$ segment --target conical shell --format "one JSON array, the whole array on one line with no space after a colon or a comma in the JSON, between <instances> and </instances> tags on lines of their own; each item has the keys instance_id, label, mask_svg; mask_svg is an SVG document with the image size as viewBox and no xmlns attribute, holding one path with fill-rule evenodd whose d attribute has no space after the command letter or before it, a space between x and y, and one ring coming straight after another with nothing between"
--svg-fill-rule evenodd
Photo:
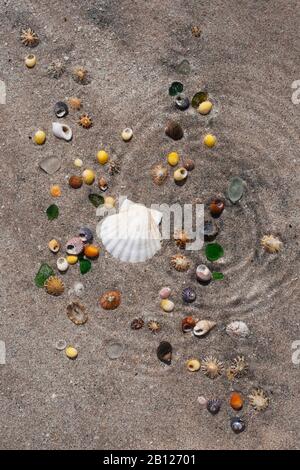
<instances>
[{"instance_id":1,"label":"conical shell","mask_svg":"<svg viewBox=\"0 0 300 470\"><path fill-rule=\"evenodd\" d=\"M136 204L126 199L122 205L118 214L111 215L106 218L101 225L100 230L100 237L107 251L114 257L124 261L133 263L142 262L153 257L156 252L160 250L161 246L160 242L161 236L158 228L162 215L160 212L149 209L140 204Z\"/></svg>"},{"instance_id":2,"label":"conical shell","mask_svg":"<svg viewBox=\"0 0 300 470\"><path fill-rule=\"evenodd\" d=\"M200 337L206 335L215 325L216 327L216 322L208 320L201 320L197 322L193 330L193 332L195 336Z\"/></svg>"},{"instance_id":3,"label":"conical shell","mask_svg":"<svg viewBox=\"0 0 300 470\"><path fill-rule=\"evenodd\" d=\"M62 280L58 277L54 276L51 276L45 281L44 286L48 294L52 295L57 296L61 295L64 291L64 284Z\"/></svg>"}]
</instances>

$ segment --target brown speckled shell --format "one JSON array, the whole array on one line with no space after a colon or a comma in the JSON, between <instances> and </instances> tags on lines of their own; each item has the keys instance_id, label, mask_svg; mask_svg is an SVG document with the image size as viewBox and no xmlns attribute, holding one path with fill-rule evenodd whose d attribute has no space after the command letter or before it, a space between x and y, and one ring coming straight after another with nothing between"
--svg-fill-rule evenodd
<instances>
[{"instance_id":1,"label":"brown speckled shell","mask_svg":"<svg viewBox=\"0 0 300 470\"><path fill-rule=\"evenodd\" d=\"M191 316L187 316L189 317L186 317L182 320L181 325L182 330L184 333L192 331L196 324L196 320Z\"/></svg>"},{"instance_id":2,"label":"brown speckled shell","mask_svg":"<svg viewBox=\"0 0 300 470\"><path fill-rule=\"evenodd\" d=\"M113 310L117 308L120 304L121 300L121 293L118 291L108 291L103 294L100 298L100 303L101 307L107 310Z\"/></svg>"}]
</instances>

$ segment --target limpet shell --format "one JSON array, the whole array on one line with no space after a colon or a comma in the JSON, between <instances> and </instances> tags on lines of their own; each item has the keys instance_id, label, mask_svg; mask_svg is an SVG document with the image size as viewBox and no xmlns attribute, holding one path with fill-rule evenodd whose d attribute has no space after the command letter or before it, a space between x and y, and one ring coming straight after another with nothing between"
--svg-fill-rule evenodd
<instances>
[{"instance_id":1,"label":"limpet shell","mask_svg":"<svg viewBox=\"0 0 300 470\"><path fill-rule=\"evenodd\" d=\"M141 329L144 325L144 320L141 318L137 318L133 320L132 319L131 326L130 324L131 328L131 329L136 330L137 330Z\"/></svg>"},{"instance_id":2,"label":"limpet shell","mask_svg":"<svg viewBox=\"0 0 300 470\"><path fill-rule=\"evenodd\" d=\"M178 271L186 271L189 269L190 265L190 261L187 257L183 255L178 254L172 256L170 261L171 265L172 266Z\"/></svg>"},{"instance_id":3,"label":"limpet shell","mask_svg":"<svg viewBox=\"0 0 300 470\"><path fill-rule=\"evenodd\" d=\"M212 415L216 415L220 410L222 401L218 399L209 399L207 403L207 409Z\"/></svg>"},{"instance_id":4,"label":"limpet shell","mask_svg":"<svg viewBox=\"0 0 300 470\"><path fill-rule=\"evenodd\" d=\"M174 121L169 121L166 126L165 131L166 135L176 141L182 139L183 135L184 135L183 130L180 124Z\"/></svg>"},{"instance_id":5,"label":"limpet shell","mask_svg":"<svg viewBox=\"0 0 300 470\"><path fill-rule=\"evenodd\" d=\"M64 291L64 284L62 280L58 277L54 276L51 276L45 281L44 286L48 294L55 296L57 296L61 295Z\"/></svg>"},{"instance_id":6,"label":"limpet shell","mask_svg":"<svg viewBox=\"0 0 300 470\"><path fill-rule=\"evenodd\" d=\"M250 331L247 325L242 321L234 321L229 324L228 324L226 328L226 332L229 336L239 338L245 338L249 336L250 335Z\"/></svg>"},{"instance_id":7,"label":"limpet shell","mask_svg":"<svg viewBox=\"0 0 300 470\"><path fill-rule=\"evenodd\" d=\"M160 164L159 164L157 165L156 165L152 168L151 173L152 179L155 184L160 185L164 183L168 176L168 169Z\"/></svg>"},{"instance_id":8,"label":"limpet shell","mask_svg":"<svg viewBox=\"0 0 300 470\"><path fill-rule=\"evenodd\" d=\"M68 241L66 247L66 251L68 255L74 255L76 256L83 252L84 246L82 240L78 237L74 237Z\"/></svg>"},{"instance_id":9,"label":"limpet shell","mask_svg":"<svg viewBox=\"0 0 300 470\"><path fill-rule=\"evenodd\" d=\"M100 303L101 307L107 310L113 310L117 308L120 304L121 300L121 293L118 291L106 291L100 298Z\"/></svg>"},{"instance_id":10,"label":"limpet shell","mask_svg":"<svg viewBox=\"0 0 300 470\"><path fill-rule=\"evenodd\" d=\"M169 342L165 341L164 341L160 343L157 349L157 356L160 361L168 365L172 364L171 363L172 357L172 346Z\"/></svg>"},{"instance_id":11,"label":"limpet shell","mask_svg":"<svg viewBox=\"0 0 300 470\"><path fill-rule=\"evenodd\" d=\"M161 326L159 322L155 320L150 320L147 324L149 330L153 333L157 333L161 330Z\"/></svg>"},{"instance_id":12,"label":"limpet shell","mask_svg":"<svg viewBox=\"0 0 300 470\"><path fill-rule=\"evenodd\" d=\"M81 325L85 323L88 319L88 315L87 315L85 307L80 303L77 301L72 301L67 307L67 315L70 320L75 324L77 325Z\"/></svg>"}]
</instances>

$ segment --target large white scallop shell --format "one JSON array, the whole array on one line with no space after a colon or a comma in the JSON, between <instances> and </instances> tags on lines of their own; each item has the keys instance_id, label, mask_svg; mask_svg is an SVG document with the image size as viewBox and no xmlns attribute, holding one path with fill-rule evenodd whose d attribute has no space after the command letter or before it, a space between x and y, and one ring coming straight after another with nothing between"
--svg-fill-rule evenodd
<instances>
[{"instance_id":1,"label":"large white scallop shell","mask_svg":"<svg viewBox=\"0 0 300 470\"><path fill-rule=\"evenodd\" d=\"M138 262L142 262L153 257L155 253L159 251L161 247L161 235L158 227L162 217L162 213L158 211L150 209L141 204L134 203L130 200L126 199L121 206L118 214L111 215L105 218L100 227L100 237L105 248L112 256L123 261L134 263Z\"/></svg>"}]
</instances>

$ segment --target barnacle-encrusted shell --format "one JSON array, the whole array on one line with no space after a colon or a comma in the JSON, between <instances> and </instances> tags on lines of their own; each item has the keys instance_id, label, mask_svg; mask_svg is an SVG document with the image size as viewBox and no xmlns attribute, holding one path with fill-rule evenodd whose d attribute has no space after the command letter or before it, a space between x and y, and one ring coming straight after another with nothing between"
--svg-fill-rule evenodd
<instances>
[{"instance_id":1,"label":"barnacle-encrusted shell","mask_svg":"<svg viewBox=\"0 0 300 470\"><path fill-rule=\"evenodd\" d=\"M78 67L74 69L73 74L73 78L76 82L84 85L88 83L89 81L88 74L87 70L82 67Z\"/></svg>"},{"instance_id":2,"label":"barnacle-encrusted shell","mask_svg":"<svg viewBox=\"0 0 300 470\"><path fill-rule=\"evenodd\" d=\"M85 307L80 303L77 301L75 301L70 303L67 307L67 315L70 320L75 324L77 325L81 325L85 323L88 319L88 315L87 315Z\"/></svg>"},{"instance_id":3,"label":"barnacle-encrusted shell","mask_svg":"<svg viewBox=\"0 0 300 470\"><path fill-rule=\"evenodd\" d=\"M257 388L252 391L248 396L250 404L257 410L260 411L265 410L269 405L269 398L266 393L263 389Z\"/></svg>"},{"instance_id":4,"label":"barnacle-encrusted shell","mask_svg":"<svg viewBox=\"0 0 300 470\"><path fill-rule=\"evenodd\" d=\"M235 378L237 378L243 375L247 372L248 366L248 365L245 360L244 356L236 356L238 357L234 358L230 365L229 369L227 371L227 377L231 380Z\"/></svg>"},{"instance_id":5,"label":"barnacle-encrusted shell","mask_svg":"<svg viewBox=\"0 0 300 470\"><path fill-rule=\"evenodd\" d=\"M185 249L187 243L191 242L191 240L188 234L183 230L178 230L180 231L176 231L174 235L174 239L176 243L177 246L182 249Z\"/></svg>"},{"instance_id":6,"label":"barnacle-encrusted shell","mask_svg":"<svg viewBox=\"0 0 300 470\"><path fill-rule=\"evenodd\" d=\"M45 281L44 286L48 294L52 295L57 296L61 295L64 291L64 284L62 280L59 277L55 276L51 276Z\"/></svg>"},{"instance_id":7,"label":"barnacle-encrusted shell","mask_svg":"<svg viewBox=\"0 0 300 470\"><path fill-rule=\"evenodd\" d=\"M161 330L161 326L159 322L155 320L150 320L147 325L150 331L154 333L156 333L160 331Z\"/></svg>"},{"instance_id":8,"label":"barnacle-encrusted shell","mask_svg":"<svg viewBox=\"0 0 300 470\"><path fill-rule=\"evenodd\" d=\"M219 411L221 407L221 403L222 403L220 399L209 399L207 403L207 409L211 414L216 415Z\"/></svg>"},{"instance_id":9,"label":"barnacle-encrusted shell","mask_svg":"<svg viewBox=\"0 0 300 470\"><path fill-rule=\"evenodd\" d=\"M68 241L66 247L66 252L70 255L78 255L83 251L84 247L84 245L80 237L74 237Z\"/></svg>"},{"instance_id":10,"label":"barnacle-encrusted shell","mask_svg":"<svg viewBox=\"0 0 300 470\"><path fill-rule=\"evenodd\" d=\"M201 369L209 378L214 379L220 375L222 374L224 368L223 363L214 357L212 356L207 356L209 357L205 357L202 363Z\"/></svg>"},{"instance_id":11,"label":"barnacle-encrusted shell","mask_svg":"<svg viewBox=\"0 0 300 470\"><path fill-rule=\"evenodd\" d=\"M182 320L181 325L182 331L185 333L192 331L196 324L196 320L191 316L187 316L189 317L186 317Z\"/></svg>"},{"instance_id":12,"label":"barnacle-encrusted shell","mask_svg":"<svg viewBox=\"0 0 300 470\"><path fill-rule=\"evenodd\" d=\"M248 337L250 333L248 326L242 321L234 321L229 324L228 324L226 328L226 332L229 336L233 337L237 337L244 338Z\"/></svg>"},{"instance_id":13,"label":"barnacle-encrusted shell","mask_svg":"<svg viewBox=\"0 0 300 470\"><path fill-rule=\"evenodd\" d=\"M86 113L82 115L81 115L79 120L78 122L82 127L87 129L91 127L93 123L91 117Z\"/></svg>"},{"instance_id":14,"label":"barnacle-encrusted shell","mask_svg":"<svg viewBox=\"0 0 300 470\"><path fill-rule=\"evenodd\" d=\"M118 291L106 291L100 298L100 303L101 307L107 310L113 310L117 308L120 304L121 300L121 293Z\"/></svg>"},{"instance_id":15,"label":"barnacle-encrusted shell","mask_svg":"<svg viewBox=\"0 0 300 470\"><path fill-rule=\"evenodd\" d=\"M21 42L26 46L33 47L37 45L39 41L38 35L30 28L26 29L23 29L21 32L20 39L21 37Z\"/></svg>"},{"instance_id":16,"label":"barnacle-encrusted shell","mask_svg":"<svg viewBox=\"0 0 300 470\"><path fill-rule=\"evenodd\" d=\"M193 329L193 332L195 336L200 337L206 335L210 330L216 326L216 322L208 320L201 320L197 322Z\"/></svg>"},{"instance_id":17,"label":"barnacle-encrusted shell","mask_svg":"<svg viewBox=\"0 0 300 470\"><path fill-rule=\"evenodd\" d=\"M265 235L261 240L261 244L268 253L274 253L278 252L282 249L283 245L283 244L279 238L272 235Z\"/></svg>"},{"instance_id":18,"label":"barnacle-encrusted shell","mask_svg":"<svg viewBox=\"0 0 300 470\"><path fill-rule=\"evenodd\" d=\"M158 164L153 167L151 171L152 179L155 184L160 185L167 179L168 175L168 169L160 164Z\"/></svg>"},{"instance_id":19,"label":"barnacle-encrusted shell","mask_svg":"<svg viewBox=\"0 0 300 470\"><path fill-rule=\"evenodd\" d=\"M170 262L172 267L173 267L178 271L186 271L188 270L190 266L190 262L188 258L186 256L179 254L175 255L173 255Z\"/></svg>"},{"instance_id":20,"label":"barnacle-encrusted shell","mask_svg":"<svg viewBox=\"0 0 300 470\"><path fill-rule=\"evenodd\" d=\"M157 356L160 361L168 365L172 364L171 363L172 357L172 347L170 343L165 341L164 341L160 343L157 349Z\"/></svg>"}]
</instances>

